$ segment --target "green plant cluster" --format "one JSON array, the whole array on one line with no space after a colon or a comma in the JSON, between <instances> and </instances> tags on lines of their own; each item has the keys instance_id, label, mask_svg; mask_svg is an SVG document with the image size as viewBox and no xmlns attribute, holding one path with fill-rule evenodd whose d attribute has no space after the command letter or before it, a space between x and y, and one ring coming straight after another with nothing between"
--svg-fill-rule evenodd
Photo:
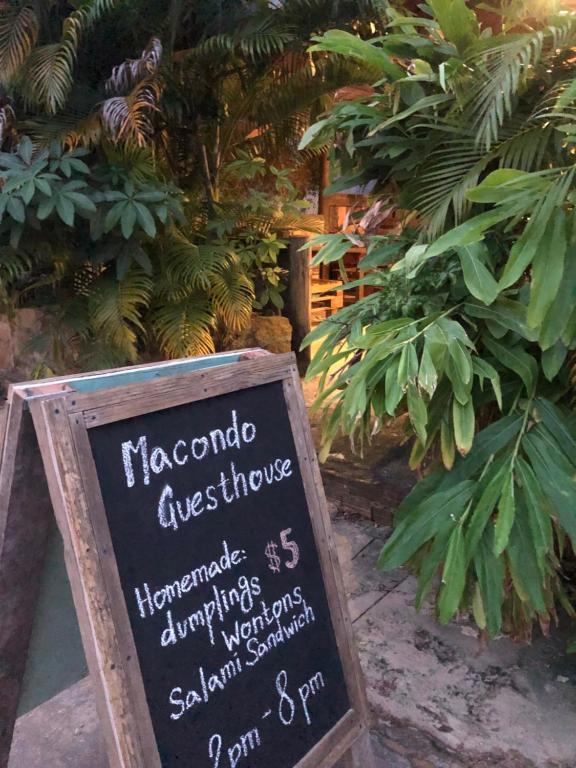
<instances>
[{"instance_id":1,"label":"green plant cluster","mask_svg":"<svg viewBox=\"0 0 576 768\"><path fill-rule=\"evenodd\" d=\"M51 339L52 355L62 366L108 364L136 359L139 349L157 346L163 353L175 356L213 351L216 337L240 331L249 319L253 307L281 309L284 274L277 258L285 243L275 231L302 219L302 202L289 178L290 171L272 168L272 189L261 191L250 185L265 173L265 161L244 154L225 170L232 199L218 202L213 219L208 217L204 208L185 199L180 189L158 180L149 154L143 149L126 154L109 148L107 157L96 162L88 149L63 150L57 141L46 149L35 149L29 137L24 137L13 153L0 153L0 241L7 243L0 251L0 282L6 306L27 299L51 308L55 315Z\"/></svg>"},{"instance_id":2,"label":"green plant cluster","mask_svg":"<svg viewBox=\"0 0 576 768\"><path fill-rule=\"evenodd\" d=\"M338 87L369 76L358 63L337 62L323 54L311 56L306 50L312 34L341 25L363 32L374 28L383 0L287 0L283 3L199 0L167 4L161 0L90 0L77 6L49 0L31 4L15 0L0 6L0 150L4 151L0 175L0 289L6 305L42 304L53 307L50 361L59 368L111 366L133 360L139 355L187 355L212 351L248 324L252 310L279 312L285 275L278 262L283 229L307 224L287 167L296 162L316 162L315 152L298 154L298 139Z\"/></svg>"},{"instance_id":3,"label":"green plant cluster","mask_svg":"<svg viewBox=\"0 0 576 768\"><path fill-rule=\"evenodd\" d=\"M459 611L472 611L479 627L492 637L504 629L527 638L536 620L545 629L555 618L559 602L574 617L573 599L566 587L563 561L576 547L576 422L572 410L571 361L576 342L576 255L574 157L576 150L576 82L573 77L576 19L571 11L539 14L527 4L491 14L485 23L482 9L473 12L462 0L431 0L421 17L390 9L388 34L367 42L340 30L318 36L312 49L361 60L378 71L372 94L338 104L304 134L302 147L335 144L335 189L371 181L377 201L350 232L316 237L317 263L338 262L352 243L366 245L360 283L377 289L317 327L307 342L319 345L309 375L321 375L322 391L316 406L324 410L324 453L340 429L360 443L384 427L388 418L406 413L408 432L414 437L410 464L430 472L398 509L395 529L379 560L386 570L410 562L419 579L418 604L434 589L439 620L447 622ZM377 224L385 221L387 205L405 212L403 234L375 234Z\"/></svg>"}]
</instances>

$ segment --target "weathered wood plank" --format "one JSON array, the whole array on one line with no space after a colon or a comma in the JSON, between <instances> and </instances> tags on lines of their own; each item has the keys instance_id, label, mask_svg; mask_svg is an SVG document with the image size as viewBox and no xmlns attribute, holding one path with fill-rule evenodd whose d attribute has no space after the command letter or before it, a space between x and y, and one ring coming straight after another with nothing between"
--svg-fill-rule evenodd
<instances>
[{"instance_id":1,"label":"weathered wood plank","mask_svg":"<svg viewBox=\"0 0 576 768\"><path fill-rule=\"evenodd\" d=\"M289 314L293 329L292 349L297 353L299 365L303 374L310 361L310 349L300 350L302 342L311 329L311 292L310 269L310 250L299 250L307 243L308 237L291 236L289 240L288 254L289 262L289 275L288 298Z\"/></svg>"},{"instance_id":2,"label":"weathered wood plank","mask_svg":"<svg viewBox=\"0 0 576 768\"><path fill-rule=\"evenodd\" d=\"M87 429L95 427L121 419L125 419L209 398L278 380L291 374L295 369L295 359L292 353L264 357L222 366L206 371L200 371L155 382L153 388L146 384L131 385L89 394L77 394L70 402L69 410L72 414L82 412Z\"/></svg>"},{"instance_id":3,"label":"weathered wood plank","mask_svg":"<svg viewBox=\"0 0 576 768\"><path fill-rule=\"evenodd\" d=\"M51 515L51 508L44 474L31 417L20 398L16 397L9 403L0 473L0 768L7 766L14 724L16 717L37 601Z\"/></svg>"},{"instance_id":4,"label":"weathered wood plank","mask_svg":"<svg viewBox=\"0 0 576 768\"><path fill-rule=\"evenodd\" d=\"M31 401L30 405L47 476L56 518L64 540L66 562L91 677L96 685L97 705L107 743L112 768L160 768L161 764L150 724L147 708L142 719L142 709L138 702L139 690L133 679L138 673L138 664L133 645L126 644L121 612L126 610L118 582L115 592L113 582L115 565L107 525L102 525L97 512L104 507L100 495L96 495L97 481L91 474L95 469L85 453L87 443L78 440L80 417L76 416L70 421L67 411L68 400L74 395Z\"/></svg>"}]
</instances>

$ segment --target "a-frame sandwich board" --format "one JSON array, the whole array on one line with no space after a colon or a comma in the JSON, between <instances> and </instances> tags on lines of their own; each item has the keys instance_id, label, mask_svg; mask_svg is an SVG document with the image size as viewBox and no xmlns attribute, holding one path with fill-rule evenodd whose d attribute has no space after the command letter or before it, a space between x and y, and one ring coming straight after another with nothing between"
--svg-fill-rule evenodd
<instances>
[{"instance_id":1,"label":"a-frame sandwich board","mask_svg":"<svg viewBox=\"0 0 576 768\"><path fill-rule=\"evenodd\" d=\"M367 767L371 759L368 737L365 695L351 633L323 494L293 356L285 356L263 363L224 366L211 374L162 370L149 366L146 371L133 369L105 374L115 388L111 404L104 384L82 377L13 388L6 427L3 464L8 479L7 488L10 499L31 501L22 490L25 484L38 487L44 499L44 487L30 482L35 463L27 461L26 449L37 452L33 433L25 434L25 404L31 405L60 530L67 543L67 564L94 681L112 766L140 768L164 765L155 743L134 651L134 638L130 630L115 561L110 560L111 542L93 457L89 446L87 429L103 424L112 424L187 404L194 405L214 397L253 388L257 395L252 407L257 414L261 384L281 385L269 406L269 413L284 407L295 446L294 458L301 473L331 615L343 673L349 701L343 699L339 717L298 760L298 768L330 767L344 754L350 765ZM46 546L48 512L39 516L33 532L23 534L8 510L3 520L0 556L6 552L6 594L10 610L21 589L25 603L35 603L33 589L23 587L30 578L30 541L40 550ZM5 644L14 679L21 684L22 670L17 668L23 657L10 641ZM31 627L31 611L6 611L20 630ZM213 368L235 361L209 358L202 365ZM109 640L128 655L107 654ZM150 386L149 379L183 374L158 383L157 390ZM16 537L20 548L20 558L13 556ZM102 624L101 607L110 619ZM133 379L117 380L122 374ZM94 635L94 622L100 626Z\"/></svg>"},{"instance_id":2,"label":"a-frame sandwich board","mask_svg":"<svg viewBox=\"0 0 576 768\"><path fill-rule=\"evenodd\" d=\"M66 660L49 678L38 681L36 673L28 686L24 685L30 677L27 673L31 666L38 670L42 665L42 659L28 657L33 629L43 636L50 630L43 626L38 627L38 613L49 614L52 607L38 605L45 573L46 554L50 543L56 552L55 559L61 559L61 538L56 527L45 474L29 407L30 400L58 395L68 391L95 392L133 383L158 380L165 377L237 362L250 353L258 350L248 349L213 355L147 364L83 374L28 381L10 385L6 402L0 410L0 768L8 765L14 727L18 715L79 680L85 667L76 616L67 615L68 623L73 625L72 647L67 649ZM66 578L55 586L68 612L73 611L69 585ZM58 572L65 573L63 562L57 564ZM34 646L42 646L42 638ZM70 656L74 661L70 671Z\"/></svg>"}]
</instances>

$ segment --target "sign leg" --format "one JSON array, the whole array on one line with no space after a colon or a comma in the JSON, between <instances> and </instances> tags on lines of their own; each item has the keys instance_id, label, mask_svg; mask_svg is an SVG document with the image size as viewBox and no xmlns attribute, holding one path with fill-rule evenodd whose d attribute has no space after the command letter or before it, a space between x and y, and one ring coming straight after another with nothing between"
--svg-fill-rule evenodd
<instances>
[{"instance_id":1,"label":"sign leg","mask_svg":"<svg viewBox=\"0 0 576 768\"><path fill-rule=\"evenodd\" d=\"M15 398L9 407L0 475L0 759L0 768L7 765L37 601L51 515L51 508L40 456L30 414L24 407L20 398Z\"/></svg>"},{"instance_id":2,"label":"sign leg","mask_svg":"<svg viewBox=\"0 0 576 768\"><path fill-rule=\"evenodd\" d=\"M370 738L370 733L365 729L354 745L341 759L335 768L376 768L376 762Z\"/></svg>"}]
</instances>

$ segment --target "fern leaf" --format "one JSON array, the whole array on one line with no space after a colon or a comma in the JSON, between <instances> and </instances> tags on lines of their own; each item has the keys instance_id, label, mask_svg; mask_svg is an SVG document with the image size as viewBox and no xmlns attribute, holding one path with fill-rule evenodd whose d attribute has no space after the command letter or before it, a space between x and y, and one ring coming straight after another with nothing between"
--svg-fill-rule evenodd
<instances>
[{"instance_id":1,"label":"fern leaf","mask_svg":"<svg viewBox=\"0 0 576 768\"><path fill-rule=\"evenodd\" d=\"M163 352L170 357L180 357L192 355L209 354L214 351L214 343L212 335L214 324L214 318L207 299L205 293L194 293L176 302L161 302L153 309L151 319L153 330Z\"/></svg>"},{"instance_id":2,"label":"fern leaf","mask_svg":"<svg viewBox=\"0 0 576 768\"><path fill-rule=\"evenodd\" d=\"M126 93L133 89L140 81L147 79L156 74L159 68L163 51L162 43L157 37L153 37L143 51L140 57L136 59L129 59L114 68L110 77L104 86L108 94L121 94Z\"/></svg>"},{"instance_id":3,"label":"fern leaf","mask_svg":"<svg viewBox=\"0 0 576 768\"><path fill-rule=\"evenodd\" d=\"M213 278L212 282L211 297L216 314L230 333L234 333L240 331L246 327L250 319L254 297L254 290L251 282L240 265L233 262Z\"/></svg>"},{"instance_id":4,"label":"fern leaf","mask_svg":"<svg viewBox=\"0 0 576 768\"><path fill-rule=\"evenodd\" d=\"M137 347L138 333L144 333L144 328L141 318L143 310L149 305L152 288L152 280L140 269L131 269L122 281L115 280L110 274L93 283L91 295L89 299L89 313L91 326L96 336L108 341L125 355L127 359L134 361L137 357Z\"/></svg>"},{"instance_id":5,"label":"fern leaf","mask_svg":"<svg viewBox=\"0 0 576 768\"><path fill-rule=\"evenodd\" d=\"M0 85L7 86L26 60L37 41L39 30L38 18L32 8L25 6L16 12L0 10Z\"/></svg>"},{"instance_id":6,"label":"fern leaf","mask_svg":"<svg viewBox=\"0 0 576 768\"><path fill-rule=\"evenodd\" d=\"M33 51L27 59L22 78L24 95L28 103L44 107L52 115L64 106L72 88L74 68L77 60L78 50L83 33L99 19L103 14L112 9L118 0L87 0L82 6L70 14L63 23L62 34L59 42L42 46Z\"/></svg>"},{"instance_id":7,"label":"fern leaf","mask_svg":"<svg viewBox=\"0 0 576 768\"><path fill-rule=\"evenodd\" d=\"M476 141L488 151L497 140L500 128L506 117L510 115L520 87L526 80L529 74L529 67L537 64L541 57L544 38L542 30L533 33L515 36L507 35L504 42L497 41L494 45L471 58L471 66L480 71L482 78L479 89L473 97L470 109L473 125L476 131Z\"/></svg>"},{"instance_id":8,"label":"fern leaf","mask_svg":"<svg viewBox=\"0 0 576 768\"><path fill-rule=\"evenodd\" d=\"M102 121L114 143L134 143L143 148L149 141L153 132L151 113L158 110L157 104L160 97L160 87L158 81L153 79L145 79L137 84L127 96L117 96L106 99L101 108Z\"/></svg>"}]
</instances>

